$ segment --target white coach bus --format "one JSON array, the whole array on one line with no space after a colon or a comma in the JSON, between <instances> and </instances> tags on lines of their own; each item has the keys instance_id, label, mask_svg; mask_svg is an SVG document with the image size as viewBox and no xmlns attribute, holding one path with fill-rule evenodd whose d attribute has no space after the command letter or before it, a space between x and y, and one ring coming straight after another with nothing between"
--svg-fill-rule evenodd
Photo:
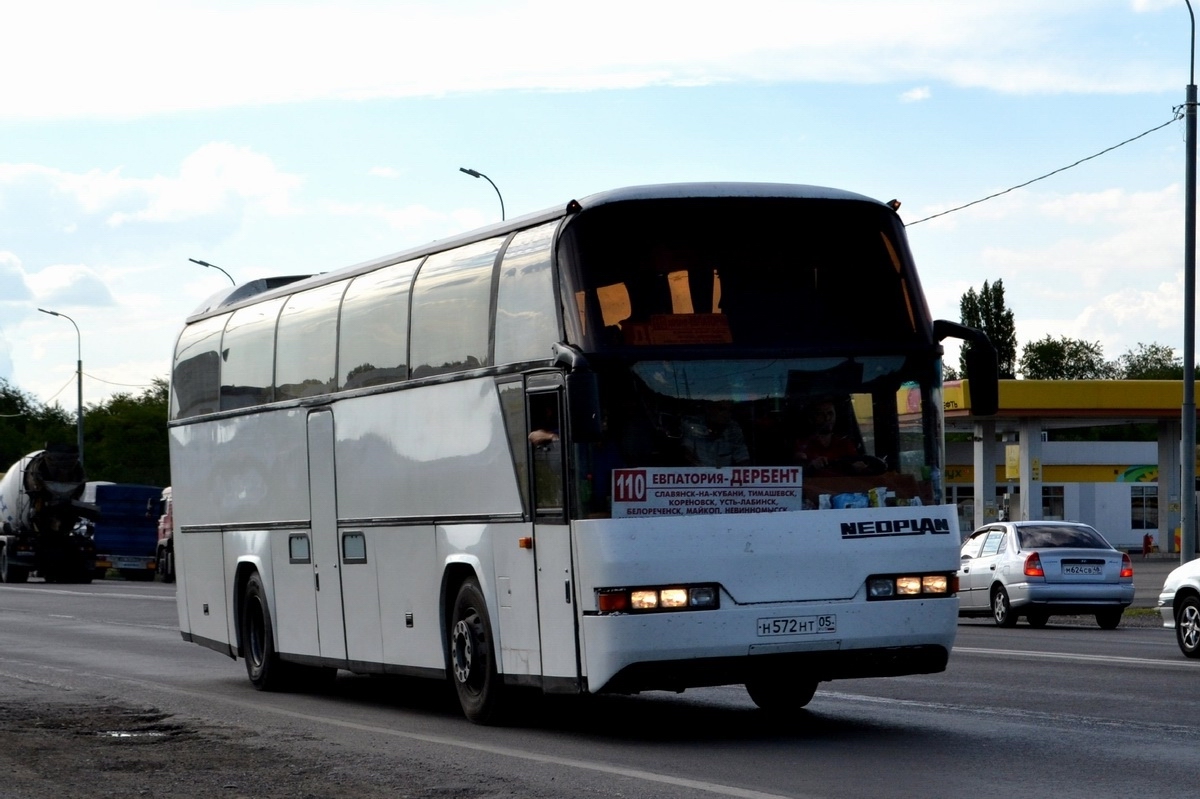
<instances>
[{"instance_id":1,"label":"white coach bus","mask_svg":"<svg viewBox=\"0 0 1200 799\"><path fill-rule=\"evenodd\" d=\"M768 184L685 184L618 189L421 248L294 282L233 290L186 320L174 356L170 430L179 619L184 639L245 660L250 680L260 690L303 688L332 678L338 670L449 679L471 721L498 721L520 687L555 693L633 692L743 683L760 708L785 712L805 706L822 680L941 672L955 640L959 538L955 508L943 504L942 337L971 339L973 408L995 404L995 354L985 337L960 325L930 319L898 217L890 205L829 188Z\"/></svg>"}]
</instances>

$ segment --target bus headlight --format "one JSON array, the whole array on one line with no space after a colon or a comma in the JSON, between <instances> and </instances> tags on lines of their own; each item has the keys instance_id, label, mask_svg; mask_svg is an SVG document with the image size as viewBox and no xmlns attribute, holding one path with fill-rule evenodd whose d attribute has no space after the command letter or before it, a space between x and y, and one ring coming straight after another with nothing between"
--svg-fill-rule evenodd
<instances>
[{"instance_id":1,"label":"bus headlight","mask_svg":"<svg viewBox=\"0 0 1200 799\"><path fill-rule=\"evenodd\" d=\"M919 598L931 598L953 596L957 591L957 575L942 573L926 574L876 575L869 577L866 584L868 600L881 600Z\"/></svg>"},{"instance_id":2,"label":"bus headlight","mask_svg":"<svg viewBox=\"0 0 1200 799\"><path fill-rule=\"evenodd\" d=\"M597 608L600 613L628 613L709 610L719 608L719 591L717 585L680 585L659 587L609 588L598 589L596 593Z\"/></svg>"}]
</instances>

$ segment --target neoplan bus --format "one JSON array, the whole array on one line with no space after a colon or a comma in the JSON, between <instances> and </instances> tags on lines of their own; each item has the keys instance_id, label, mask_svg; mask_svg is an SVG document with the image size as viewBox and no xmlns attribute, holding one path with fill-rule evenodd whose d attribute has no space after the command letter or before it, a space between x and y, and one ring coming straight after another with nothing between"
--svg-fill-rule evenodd
<instances>
[{"instance_id":1,"label":"neoplan bus","mask_svg":"<svg viewBox=\"0 0 1200 799\"><path fill-rule=\"evenodd\" d=\"M757 706L782 713L805 706L822 680L939 672L945 668L956 632L959 537L955 509L943 504L942 337L970 339L972 406L985 412L996 395L995 352L978 332L930 318L899 219L890 206L847 192L790 184L689 184L624 188L350 268L205 303L178 336L172 375L170 439L179 617L183 638L245 661L250 680L260 690L304 689L328 681L339 671L447 678L471 721L495 722L524 688L550 693L636 692L743 683ZM840 458L797 460L805 436L823 436L850 450ZM818 405L829 429L808 429Z\"/></svg>"}]
</instances>

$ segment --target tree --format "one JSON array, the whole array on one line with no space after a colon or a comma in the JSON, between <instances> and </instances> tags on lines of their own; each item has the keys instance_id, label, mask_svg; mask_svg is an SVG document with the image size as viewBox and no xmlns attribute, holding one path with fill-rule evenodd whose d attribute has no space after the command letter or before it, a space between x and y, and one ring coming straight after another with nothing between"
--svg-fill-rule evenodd
<instances>
[{"instance_id":1,"label":"tree","mask_svg":"<svg viewBox=\"0 0 1200 799\"><path fill-rule=\"evenodd\" d=\"M30 452L44 449L47 443L73 444L78 440L74 414L70 414L59 405L43 406L30 396L0 379L0 474Z\"/></svg>"},{"instance_id":2,"label":"tree","mask_svg":"<svg viewBox=\"0 0 1200 799\"><path fill-rule=\"evenodd\" d=\"M962 296L960 303L961 321L963 325L984 331L996 349L999 374L1002 379L1014 379L1017 351L1014 314L1005 304L1002 280L997 279L994 284L983 283L981 291L976 293L973 287ZM966 373L966 353L970 345L964 342L960 351L960 371Z\"/></svg>"},{"instance_id":3,"label":"tree","mask_svg":"<svg viewBox=\"0 0 1200 799\"><path fill-rule=\"evenodd\" d=\"M1056 339L1047 334L1043 339L1024 345L1019 364L1021 373L1025 379L1054 380L1087 380L1110 379L1117 376L1117 368L1104 360L1102 344L1061 336Z\"/></svg>"},{"instance_id":4,"label":"tree","mask_svg":"<svg viewBox=\"0 0 1200 799\"><path fill-rule=\"evenodd\" d=\"M141 395L117 394L100 404L88 407L85 417L85 465L88 479L159 486L170 485L167 424L169 387L166 380L157 377Z\"/></svg>"},{"instance_id":5,"label":"tree","mask_svg":"<svg viewBox=\"0 0 1200 799\"><path fill-rule=\"evenodd\" d=\"M1182 358L1175 355L1174 348L1166 345L1138 343L1135 349L1127 351L1118 358L1116 366L1119 377L1129 380L1148 380L1157 379L1178 380L1183 378L1183 367Z\"/></svg>"}]
</instances>

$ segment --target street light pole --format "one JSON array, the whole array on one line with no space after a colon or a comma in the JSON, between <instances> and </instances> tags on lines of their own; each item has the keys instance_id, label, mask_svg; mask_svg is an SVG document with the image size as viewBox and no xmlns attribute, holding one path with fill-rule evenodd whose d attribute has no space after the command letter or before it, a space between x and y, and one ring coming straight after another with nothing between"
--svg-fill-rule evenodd
<instances>
[{"instance_id":1,"label":"street light pole","mask_svg":"<svg viewBox=\"0 0 1200 799\"><path fill-rule=\"evenodd\" d=\"M1196 505L1195 482L1196 440L1195 372L1196 214L1197 104L1197 88L1195 84L1195 18L1190 0L1185 0L1191 20L1191 63L1185 103L1186 150L1185 189L1184 309L1185 313L1184 362L1182 417L1181 488L1181 525L1180 562L1185 563L1196 557Z\"/></svg>"},{"instance_id":2,"label":"street light pole","mask_svg":"<svg viewBox=\"0 0 1200 799\"><path fill-rule=\"evenodd\" d=\"M503 198L500 191L494 182L486 175L473 169L465 168L460 168L460 171L473 177L478 178L482 178L488 181L496 192L499 198L501 207L502 221L505 220L505 211Z\"/></svg>"},{"instance_id":3,"label":"street light pole","mask_svg":"<svg viewBox=\"0 0 1200 799\"><path fill-rule=\"evenodd\" d=\"M45 309L38 308L39 311L50 315L67 319L75 328L77 336L77 444L79 463L82 469L84 462L84 438L83 415L82 380L81 336L79 328L75 321L65 314Z\"/></svg>"},{"instance_id":4,"label":"street light pole","mask_svg":"<svg viewBox=\"0 0 1200 799\"><path fill-rule=\"evenodd\" d=\"M202 266L216 269L222 272L226 277L230 279L231 283L236 286L236 282L228 272L222 268L216 265L200 260L189 258L189 261Z\"/></svg>"}]
</instances>

